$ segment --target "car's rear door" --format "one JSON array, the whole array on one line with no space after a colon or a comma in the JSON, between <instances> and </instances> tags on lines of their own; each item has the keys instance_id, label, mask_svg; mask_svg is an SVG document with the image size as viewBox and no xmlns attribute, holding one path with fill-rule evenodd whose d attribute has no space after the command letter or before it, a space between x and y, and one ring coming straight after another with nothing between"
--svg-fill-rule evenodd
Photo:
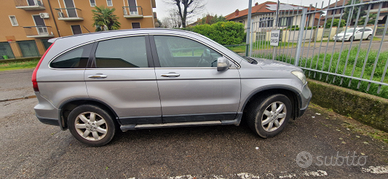
<instances>
[{"instance_id":1,"label":"car's rear door","mask_svg":"<svg viewBox=\"0 0 388 179\"><path fill-rule=\"evenodd\" d=\"M155 71L160 94L163 120L164 123L184 122L215 121L232 120L236 118L238 108L240 99L240 78L238 69L234 67L222 72L217 71L217 58L223 56L220 52L216 50L204 43L193 39L170 35L156 35L151 38L151 42L155 42L154 51L155 67Z\"/></svg>"},{"instance_id":2,"label":"car's rear door","mask_svg":"<svg viewBox=\"0 0 388 179\"><path fill-rule=\"evenodd\" d=\"M150 52L149 42L147 34L146 35L135 36L116 38L99 41L96 45L92 64L85 71L85 77L88 93L90 98L104 102L116 112L119 118L120 124L133 124L156 123L161 123L161 113L160 102L152 59Z\"/></svg>"}]
</instances>

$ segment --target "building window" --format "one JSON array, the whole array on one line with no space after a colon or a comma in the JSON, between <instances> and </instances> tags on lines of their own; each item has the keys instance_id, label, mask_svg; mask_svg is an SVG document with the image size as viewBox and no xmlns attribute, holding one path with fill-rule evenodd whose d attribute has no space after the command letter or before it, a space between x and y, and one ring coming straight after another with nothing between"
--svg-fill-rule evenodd
<instances>
[{"instance_id":1,"label":"building window","mask_svg":"<svg viewBox=\"0 0 388 179\"><path fill-rule=\"evenodd\" d=\"M14 55L12 50L8 42L0 42L0 59L5 59L14 58Z\"/></svg>"},{"instance_id":2,"label":"building window","mask_svg":"<svg viewBox=\"0 0 388 179\"><path fill-rule=\"evenodd\" d=\"M17 44L18 44L24 58L25 57L36 57L40 56L39 53L35 40L31 40L27 41L18 41Z\"/></svg>"},{"instance_id":3,"label":"building window","mask_svg":"<svg viewBox=\"0 0 388 179\"><path fill-rule=\"evenodd\" d=\"M82 31L80 25L71 25L71 29L72 29L74 35L77 34L82 34Z\"/></svg>"},{"instance_id":4,"label":"building window","mask_svg":"<svg viewBox=\"0 0 388 179\"><path fill-rule=\"evenodd\" d=\"M272 17L263 17L265 18L260 18L259 23L260 21L259 26L260 27L273 27L273 21L274 21Z\"/></svg>"},{"instance_id":5,"label":"building window","mask_svg":"<svg viewBox=\"0 0 388 179\"><path fill-rule=\"evenodd\" d=\"M282 17L284 18L279 18L279 21L278 26L280 27L291 26L292 22L292 17Z\"/></svg>"},{"instance_id":6,"label":"building window","mask_svg":"<svg viewBox=\"0 0 388 179\"><path fill-rule=\"evenodd\" d=\"M137 23L132 23L132 27L133 29L137 28L141 28L140 25L140 23L136 22Z\"/></svg>"},{"instance_id":7,"label":"building window","mask_svg":"<svg viewBox=\"0 0 388 179\"><path fill-rule=\"evenodd\" d=\"M51 46L51 43L47 41L49 40L47 39L43 39L41 40L46 50Z\"/></svg>"},{"instance_id":8,"label":"building window","mask_svg":"<svg viewBox=\"0 0 388 179\"><path fill-rule=\"evenodd\" d=\"M107 6L113 6L113 4L112 0L107 0Z\"/></svg>"},{"instance_id":9,"label":"building window","mask_svg":"<svg viewBox=\"0 0 388 179\"><path fill-rule=\"evenodd\" d=\"M91 7L95 7L96 5L95 0L88 0L90 1L90 5Z\"/></svg>"},{"instance_id":10,"label":"building window","mask_svg":"<svg viewBox=\"0 0 388 179\"><path fill-rule=\"evenodd\" d=\"M16 17L13 15L11 15L9 16L12 26L18 26L18 23Z\"/></svg>"}]
</instances>

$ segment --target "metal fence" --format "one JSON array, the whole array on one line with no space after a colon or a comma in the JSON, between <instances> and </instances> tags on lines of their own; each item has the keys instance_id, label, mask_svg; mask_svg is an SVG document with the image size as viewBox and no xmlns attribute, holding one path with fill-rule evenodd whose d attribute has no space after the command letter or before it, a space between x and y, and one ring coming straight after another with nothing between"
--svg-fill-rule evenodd
<instances>
[{"instance_id":1,"label":"metal fence","mask_svg":"<svg viewBox=\"0 0 388 179\"><path fill-rule=\"evenodd\" d=\"M388 79L385 78L387 72L388 62L388 45L384 46L388 23L388 0L376 1L369 1L345 0L343 1L330 1L325 5L323 1L319 8L318 4L307 6L299 6L281 3L276 7L276 13L261 13L252 16L251 42L251 47L249 50L249 55L255 57L268 58L293 64L300 67L305 70L305 74L310 78L350 88L383 97L388 98ZM280 30L280 36L278 46L271 46L271 31L273 35L275 30Z\"/></svg>"}]
</instances>

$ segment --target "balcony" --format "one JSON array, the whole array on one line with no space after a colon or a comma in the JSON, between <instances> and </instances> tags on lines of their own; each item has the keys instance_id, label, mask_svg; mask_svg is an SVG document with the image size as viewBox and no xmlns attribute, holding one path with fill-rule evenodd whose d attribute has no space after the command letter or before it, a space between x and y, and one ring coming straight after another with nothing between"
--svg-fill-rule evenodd
<instances>
[{"instance_id":1,"label":"balcony","mask_svg":"<svg viewBox=\"0 0 388 179\"><path fill-rule=\"evenodd\" d=\"M143 18L143 10L141 6L123 6L123 14L125 18Z\"/></svg>"},{"instance_id":2,"label":"balcony","mask_svg":"<svg viewBox=\"0 0 388 179\"><path fill-rule=\"evenodd\" d=\"M81 9L75 8L56 8L58 16L58 20L69 21L81 21L85 20L83 18Z\"/></svg>"},{"instance_id":3,"label":"balcony","mask_svg":"<svg viewBox=\"0 0 388 179\"><path fill-rule=\"evenodd\" d=\"M51 26L30 26L26 27L22 27L25 29L26 34L28 38L41 38L54 37Z\"/></svg>"},{"instance_id":4,"label":"balcony","mask_svg":"<svg viewBox=\"0 0 388 179\"><path fill-rule=\"evenodd\" d=\"M46 8L43 5L42 1L40 0L14 0L16 7L16 8L20 9L29 10L43 10Z\"/></svg>"}]
</instances>

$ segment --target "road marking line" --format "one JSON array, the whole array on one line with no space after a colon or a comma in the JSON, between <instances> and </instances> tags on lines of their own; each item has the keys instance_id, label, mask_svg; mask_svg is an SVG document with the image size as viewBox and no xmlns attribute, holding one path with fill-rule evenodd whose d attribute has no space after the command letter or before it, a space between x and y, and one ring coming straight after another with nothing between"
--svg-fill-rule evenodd
<instances>
[{"instance_id":1,"label":"road marking line","mask_svg":"<svg viewBox=\"0 0 388 179\"><path fill-rule=\"evenodd\" d=\"M299 173L293 173L281 172L280 174L266 173L262 174L262 177L267 178L269 177L274 178L292 178L311 177L321 177L328 176L327 172L322 170L319 170L315 171L306 171ZM168 177L166 178L173 179L186 179L205 178L223 179L226 178L235 178L237 177L243 179L259 179L260 177L259 175L255 175L250 173L241 172L243 173L224 175L211 175L207 176L199 175L201 176L191 175L184 175Z\"/></svg>"},{"instance_id":2,"label":"road marking line","mask_svg":"<svg viewBox=\"0 0 388 179\"><path fill-rule=\"evenodd\" d=\"M364 173L380 174L388 174L388 165L386 166L369 166L368 168L364 168L364 166L361 171Z\"/></svg>"}]
</instances>

